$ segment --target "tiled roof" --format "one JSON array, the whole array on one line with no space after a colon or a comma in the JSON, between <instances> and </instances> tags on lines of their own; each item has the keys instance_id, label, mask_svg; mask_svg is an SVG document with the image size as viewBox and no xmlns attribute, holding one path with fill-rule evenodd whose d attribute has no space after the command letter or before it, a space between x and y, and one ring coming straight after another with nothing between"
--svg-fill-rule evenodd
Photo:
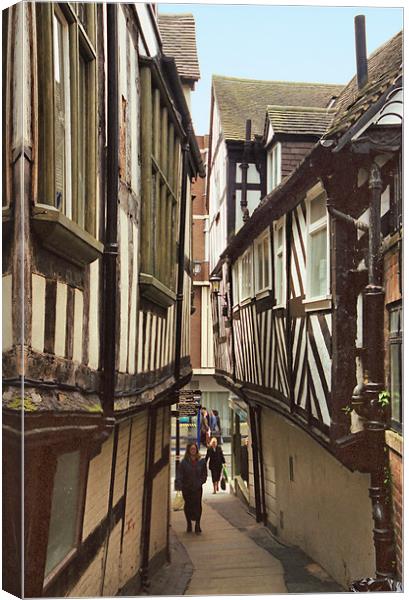
<instances>
[{"instance_id":1,"label":"tiled roof","mask_svg":"<svg viewBox=\"0 0 409 600\"><path fill-rule=\"evenodd\" d=\"M273 128L275 134L313 134L320 137L324 134L332 120L334 115L334 110L330 109L313 107L285 106L273 106L267 106L267 117Z\"/></svg>"},{"instance_id":2,"label":"tiled roof","mask_svg":"<svg viewBox=\"0 0 409 600\"><path fill-rule=\"evenodd\" d=\"M174 57L180 77L187 80L196 81L200 78L200 73L197 53L195 23L194 18L192 14L158 14L158 23L163 45L163 51L165 55Z\"/></svg>"},{"instance_id":3,"label":"tiled roof","mask_svg":"<svg viewBox=\"0 0 409 600\"><path fill-rule=\"evenodd\" d=\"M333 97L338 96L344 86L328 84L306 83L254 80L213 75L213 87L221 116L222 127L225 139L230 140L245 140L245 125L246 119L252 119L252 134L262 134L263 132L266 110L268 105L315 107L325 108Z\"/></svg>"},{"instance_id":4,"label":"tiled roof","mask_svg":"<svg viewBox=\"0 0 409 600\"><path fill-rule=\"evenodd\" d=\"M376 102L389 88L402 73L402 32L400 32L371 54L368 60L368 81L364 88L358 89L355 75L341 93L334 106L336 112L333 121L324 137L335 137L342 134L354 124L368 108Z\"/></svg>"}]
</instances>

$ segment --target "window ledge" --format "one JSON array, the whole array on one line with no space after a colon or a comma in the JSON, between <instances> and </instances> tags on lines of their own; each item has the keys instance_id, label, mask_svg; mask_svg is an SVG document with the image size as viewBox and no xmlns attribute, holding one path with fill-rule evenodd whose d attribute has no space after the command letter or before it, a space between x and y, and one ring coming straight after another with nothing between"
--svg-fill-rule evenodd
<instances>
[{"instance_id":1,"label":"window ledge","mask_svg":"<svg viewBox=\"0 0 409 600\"><path fill-rule=\"evenodd\" d=\"M176 294L153 276L145 273L140 273L139 278L139 284L142 297L164 308L167 308L176 302Z\"/></svg>"},{"instance_id":2,"label":"window ledge","mask_svg":"<svg viewBox=\"0 0 409 600\"><path fill-rule=\"evenodd\" d=\"M36 204L32 211L32 226L39 239L42 246L60 256L73 263L82 267L91 263L102 256L103 250L103 244L74 222L57 209L51 206Z\"/></svg>"},{"instance_id":3,"label":"window ledge","mask_svg":"<svg viewBox=\"0 0 409 600\"><path fill-rule=\"evenodd\" d=\"M403 455L403 443L402 436L398 433L392 430L387 430L385 433L386 442L387 446L401 456Z\"/></svg>"},{"instance_id":4,"label":"window ledge","mask_svg":"<svg viewBox=\"0 0 409 600\"><path fill-rule=\"evenodd\" d=\"M270 288L266 288L257 292L255 296L256 300L262 299L270 296L271 292L271 290Z\"/></svg>"},{"instance_id":5,"label":"window ledge","mask_svg":"<svg viewBox=\"0 0 409 600\"><path fill-rule=\"evenodd\" d=\"M310 299L305 299L301 301L304 306L306 311L310 311L321 310L331 309L332 305L332 296L325 296L325 297Z\"/></svg>"},{"instance_id":6,"label":"window ledge","mask_svg":"<svg viewBox=\"0 0 409 600\"><path fill-rule=\"evenodd\" d=\"M246 306L252 303L252 299L253 298L249 297L245 299L240 301L239 304L240 307Z\"/></svg>"}]
</instances>

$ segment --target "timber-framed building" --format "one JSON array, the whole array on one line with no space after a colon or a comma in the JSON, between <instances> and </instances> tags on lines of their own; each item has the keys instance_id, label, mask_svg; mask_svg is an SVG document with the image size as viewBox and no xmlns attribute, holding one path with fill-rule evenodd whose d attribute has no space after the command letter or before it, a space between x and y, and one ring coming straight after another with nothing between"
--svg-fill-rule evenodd
<instances>
[{"instance_id":1,"label":"timber-framed building","mask_svg":"<svg viewBox=\"0 0 409 600\"><path fill-rule=\"evenodd\" d=\"M401 236L402 33L398 34L368 58L362 53L359 64L368 65L344 87L315 84L257 81L214 76L211 114L209 192L211 253L210 278L214 282L213 309L215 328L216 379L247 407L251 434L249 506L283 541L300 545L343 586L363 577L401 577L400 529L401 474L399 464L401 325L400 250ZM392 426L389 465L396 465L391 489L385 432Z\"/></svg>"},{"instance_id":2,"label":"timber-framed building","mask_svg":"<svg viewBox=\"0 0 409 600\"><path fill-rule=\"evenodd\" d=\"M170 408L178 391L191 377L189 350L191 295L190 243L191 180L205 175L189 112L189 96L199 76L193 17L186 14L182 24L157 15L155 4L20 3L3 12L3 324L3 352L4 530L3 534L4 588L12 594L30 596L99 596L138 592L152 573L169 555L169 468ZM174 40L189 40L181 54ZM20 501L24 476L24 499Z\"/></svg>"}]
</instances>

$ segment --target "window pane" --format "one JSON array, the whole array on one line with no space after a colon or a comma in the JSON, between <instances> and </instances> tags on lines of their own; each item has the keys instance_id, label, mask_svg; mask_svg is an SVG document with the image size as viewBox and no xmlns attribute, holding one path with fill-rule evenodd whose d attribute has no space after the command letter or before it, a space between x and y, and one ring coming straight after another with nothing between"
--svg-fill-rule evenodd
<instances>
[{"instance_id":1,"label":"window pane","mask_svg":"<svg viewBox=\"0 0 409 600\"><path fill-rule=\"evenodd\" d=\"M313 223L326 216L326 200L325 193L321 193L321 194L312 200L310 204L310 222Z\"/></svg>"},{"instance_id":2,"label":"window pane","mask_svg":"<svg viewBox=\"0 0 409 600\"><path fill-rule=\"evenodd\" d=\"M257 247L257 290L260 290L264 288L263 273L263 247L262 243L259 243Z\"/></svg>"},{"instance_id":3,"label":"window pane","mask_svg":"<svg viewBox=\"0 0 409 600\"><path fill-rule=\"evenodd\" d=\"M58 456L56 473L55 475L49 531L45 575L49 574L52 569L57 566L75 545L76 537L78 505L79 479L80 452L76 451Z\"/></svg>"},{"instance_id":4,"label":"window pane","mask_svg":"<svg viewBox=\"0 0 409 600\"><path fill-rule=\"evenodd\" d=\"M283 274L282 267L283 259L281 254L276 257L275 274L275 285L276 291L275 293L277 302L280 306L282 303L282 282Z\"/></svg>"},{"instance_id":5,"label":"window pane","mask_svg":"<svg viewBox=\"0 0 409 600\"><path fill-rule=\"evenodd\" d=\"M390 360L391 382L391 403L392 419L397 422L401 422L401 343L395 343L390 345Z\"/></svg>"},{"instance_id":6,"label":"window pane","mask_svg":"<svg viewBox=\"0 0 409 600\"><path fill-rule=\"evenodd\" d=\"M87 145L87 64L80 53L79 60L79 99L78 122L79 127L78 148L78 196L77 219L78 224L82 227L85 225L84 218L86 195L86 169L87 153L86 151Z\"/></svg>"},{"instance_id":7,"label":"window pane","mask_svg":"<svg viewBox=\"0 0 409 600\"><path fill-rule=\"evenodd\" d=\"M263 242L263 247L264 269L264 287L270 287L269 258L269 238L265 238Z\"/></svg>"},{"instance_id":8,"label":"window pane","mask_svg":"<svg viewBox=\"0 0 409 600\"><path fill-rule=\"evenodd\" d=\"M310 242L310 293L311 297L316 297L325 295L327 292L327 233L326 228L312 234L311 233Z\"/></svg>"},{"instance_id":9,"label":"window pane","mask_svg":"<svg viewBox=\"0 0 409 600\"><path fill-rule=\"evenodd\" d=\"M62 24L54 13L54 32L53 36L54 40L54 77L55 115L55 204L58 209L63 209L65 186L65 99L64 95L65 89L64 57L63 52L63 29Z\"/></svg>"},{"instance_id":10,"label":"window pane","mask_svg":"<svg viewBox=\"0 0 409 600\"><path fill-rule=\"evenodd\" d=\"M400 314L401 310L400 308L398 309L392 310L390 314L390 332L392 333L396 333L400 332Z\"/></svg>"},{"instance_id":11,"label":"window pane","mask_svg":"<svg viewBox=\"0 0 409 600\"><path fill-rule=\"evenodd\" d=\"M281 247L282 247L283 241L283 227L281 226L277 231L277 249Z\"/></svg>"}]
</instances>

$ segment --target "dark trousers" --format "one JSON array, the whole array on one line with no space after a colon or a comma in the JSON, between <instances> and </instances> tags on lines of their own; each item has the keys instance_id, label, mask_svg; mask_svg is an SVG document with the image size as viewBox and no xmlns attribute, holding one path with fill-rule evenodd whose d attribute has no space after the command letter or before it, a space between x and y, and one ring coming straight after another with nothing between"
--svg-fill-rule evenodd
<instances>
[{"instance_id":1,"label":"dark trousers","mask_svg":"<svg viewBox=\"0 0 409 600\"><path fill-rule=\"evenodd\" d=\"M184 511L187 521L194 521L199 522L201 517L202 511L202 486L198 490L182 490L182 494L184 499Z\"/></svg>"}]
</instances>

